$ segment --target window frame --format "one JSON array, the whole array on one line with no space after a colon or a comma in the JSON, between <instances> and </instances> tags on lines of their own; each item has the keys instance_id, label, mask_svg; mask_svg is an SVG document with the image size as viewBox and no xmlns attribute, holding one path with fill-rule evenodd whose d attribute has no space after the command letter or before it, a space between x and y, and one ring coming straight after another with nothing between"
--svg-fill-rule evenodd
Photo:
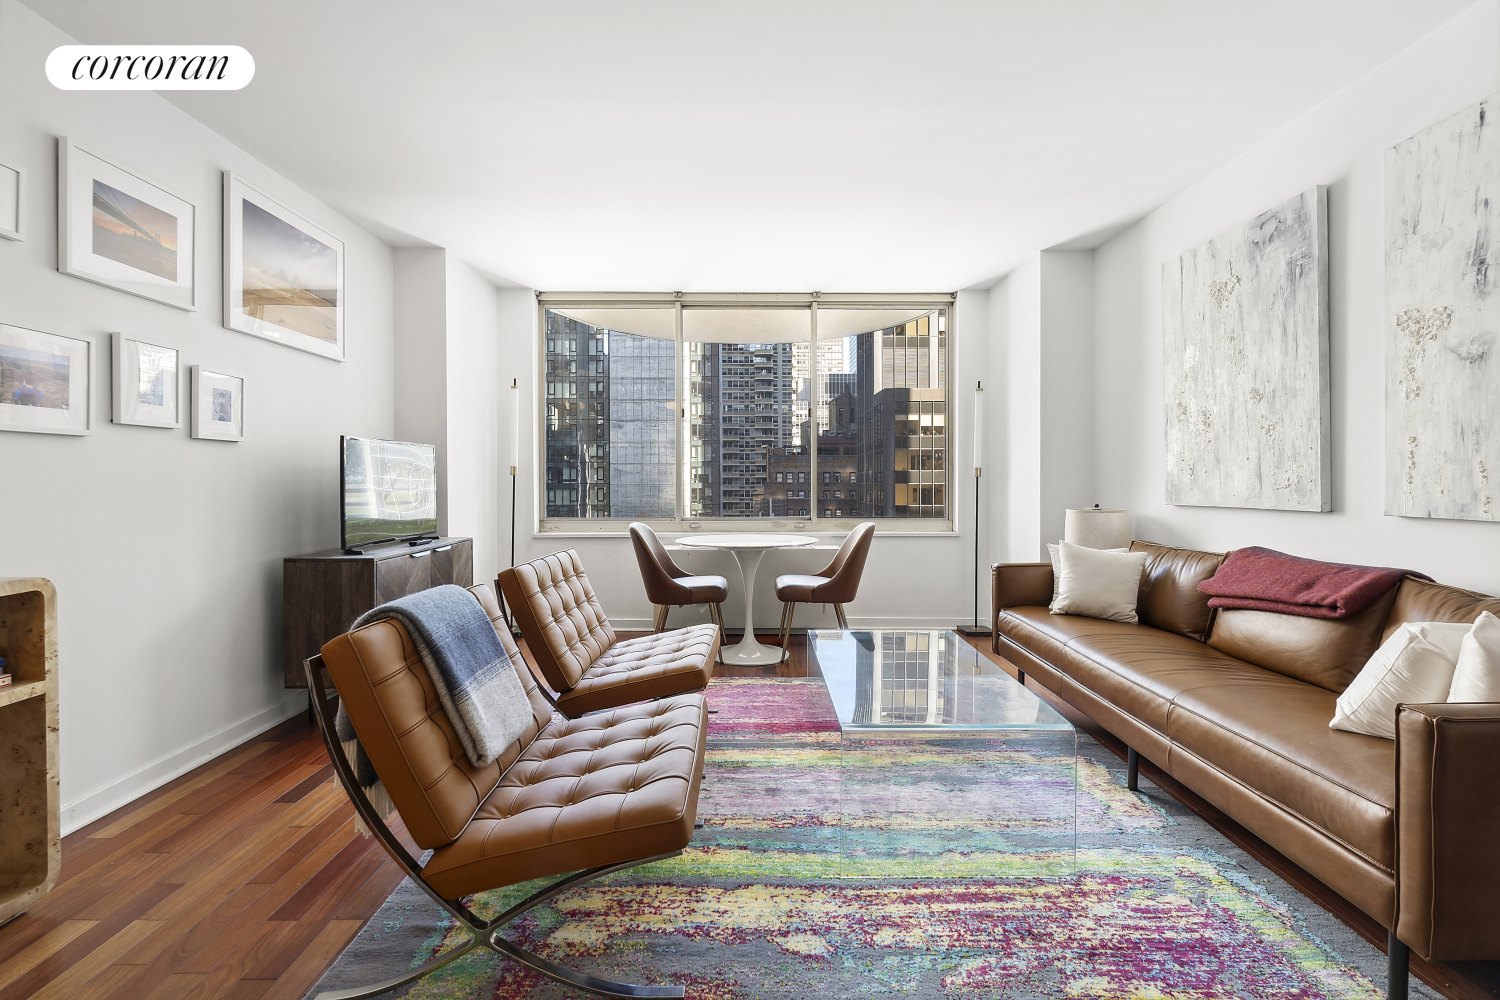
<instances>
[{"instance_id":1,"label":"window frame","mask_svg":"<svg viewBox=\"0 0 1500 1000\"><path fill-rule=\"evenodd\" d=\"M673 377L675 422L674 517L639 519L659 532L678 534L782 531L844 533L861 523L862 517L825 516L818 500L807 498L808 515L792 517L688 517L683 514L693 483L684 473L689 447L689 404L683 358L683 308L700 306L809 308L811 327L809 373L814 388L817 384L817 314L819 306L843 310L904 308L946 310L946 367L949 377L944 385L947 419L945 476L946 516L926 518L900 517L872 518L881 534L955 534L954 447L954 359L960 345L957 293L838 294L834 293L659 293L537 292L533 409L533 536L622 536L634 518L548 518L546 514L547 343L546 311L555 307L674 309L675 328ZM810 449L807 486L818 482L818 448Z\"/></svg>"}]
</instances>

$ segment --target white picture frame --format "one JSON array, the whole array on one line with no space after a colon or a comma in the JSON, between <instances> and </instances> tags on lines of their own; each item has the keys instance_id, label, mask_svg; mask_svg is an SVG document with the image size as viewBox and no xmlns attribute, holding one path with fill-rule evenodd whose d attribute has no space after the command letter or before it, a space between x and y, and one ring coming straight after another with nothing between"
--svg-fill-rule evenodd
<instances>
[{"instance_id":1,"label":"white picture frame","mask_svg":"<svg viewBox=\"0 0 1500 1000\"><path fill-rule=\"evenodd\" d=\"M224 197L224 327L340 362L345 359L345 244L341 239L287 208L234 173L225 170L223 185Z\"/></svg>"},{"instance_id":2,"label":"white picture frame","mask_svg":"<svg viewBox=\"0 0 1500 1000\"><path fill-rule=\"evenodd\" d=\"M210 371L194 364L191 368L191 436L196 439L227 441L239 441L244 439L244 379Z\"/></svg>"},{"instance_id":3,"label":"white picture frame","mask_svg":"<svg viewBox=\"0 0 1500 1000\"><path fill-rule=\"evenodd\" d=\"M197 309L196 254L196 206L148 179L65 137L58 138L58 271L190 312Z\"/></svg>"},{"instance_id":4,"label":"white picture frame","mask_svg":"<svg viewBox=\"0 0 1500 1000\"><path fill-rule=\"evenodd\" d=\"M181 359L178 350L137 340L116 332L111 335L112 357L112 422L119 424L165 428L181 427L180 408Z\"/></svg>"},{"instance_id":5,"label":"white picture frame","mask_svg":"<svg viewBox=\"0 0 1500 1000\"><path fill-rule=\"evenodd\" d=\"M0 323L0 430L83 436L91 431L90 415L92 342Z\"/></svg>"},{"instance_id":6,"label":"white picture frame","mask_svg":"<svg viewBox=\"0 0 1500 1000\"><path fill-rule=\"evenodd\" d=\"M25 168L0 163L0 238L15 241L25 241L25 216L27 187Z\"/></svg>"}]
</instances>

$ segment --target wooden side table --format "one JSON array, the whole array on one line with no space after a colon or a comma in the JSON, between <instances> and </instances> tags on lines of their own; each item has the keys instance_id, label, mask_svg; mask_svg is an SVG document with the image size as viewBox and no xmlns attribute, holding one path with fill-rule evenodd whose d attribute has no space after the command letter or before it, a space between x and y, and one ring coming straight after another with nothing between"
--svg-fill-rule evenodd
<instances>
[{"instance_id":1,"label":"wooden side table","mask_svg":"<svg viewBox=\"0 0 1500 1000\"><path fill-rule=\"evenodd\" d=\"M20 915L55 885L60 867L56 610L56 592L50 581L40 578L0 578L0 654L6 658L6 671L12 675L12 685L0 689L0 925Z\"/></svg>"}]
</instances>

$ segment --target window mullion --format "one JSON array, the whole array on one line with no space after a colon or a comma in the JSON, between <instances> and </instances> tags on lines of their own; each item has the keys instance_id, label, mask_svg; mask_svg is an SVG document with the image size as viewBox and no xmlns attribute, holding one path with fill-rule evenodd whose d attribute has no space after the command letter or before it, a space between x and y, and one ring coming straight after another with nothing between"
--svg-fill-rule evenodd
<instances>
[{"instance_id":1,"label":"window mullion","mask_svg":"<svg viewBox=\"0 0 1500 1000\"><path fill-rule=\"evenodd\" d=\"M815 300L810 306L809 379L809 441L804 441L804 446L809 449L811 502L809 509L811 517L810 523L813 530L817 530L821 498L819 494L818 459L817 449L818 429L817 411L819 399L818 386L818 304Z\"/></svg>"}]
</instances>

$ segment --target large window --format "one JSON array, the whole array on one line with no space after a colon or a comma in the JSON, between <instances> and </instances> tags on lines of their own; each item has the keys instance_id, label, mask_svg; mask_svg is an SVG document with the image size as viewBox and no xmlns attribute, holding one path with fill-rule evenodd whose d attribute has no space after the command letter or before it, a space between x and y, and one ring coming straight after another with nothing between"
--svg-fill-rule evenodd
<instances>
[{"instance_id":1,"label":"large window","mask_svg":"<svg viewBox=\"0 0 1500 1000\"><path fill-rule=\"evenodd\" d=\"M917 529L949 526L947 366L952 296L592 296L546 293L540 296L543 359L541 504L544 530L619 529L626 520L646 520L671 529L677 521L727 530L783 526L843 528L865 519L903 519Z\"/></svg>"}]
</instances>

